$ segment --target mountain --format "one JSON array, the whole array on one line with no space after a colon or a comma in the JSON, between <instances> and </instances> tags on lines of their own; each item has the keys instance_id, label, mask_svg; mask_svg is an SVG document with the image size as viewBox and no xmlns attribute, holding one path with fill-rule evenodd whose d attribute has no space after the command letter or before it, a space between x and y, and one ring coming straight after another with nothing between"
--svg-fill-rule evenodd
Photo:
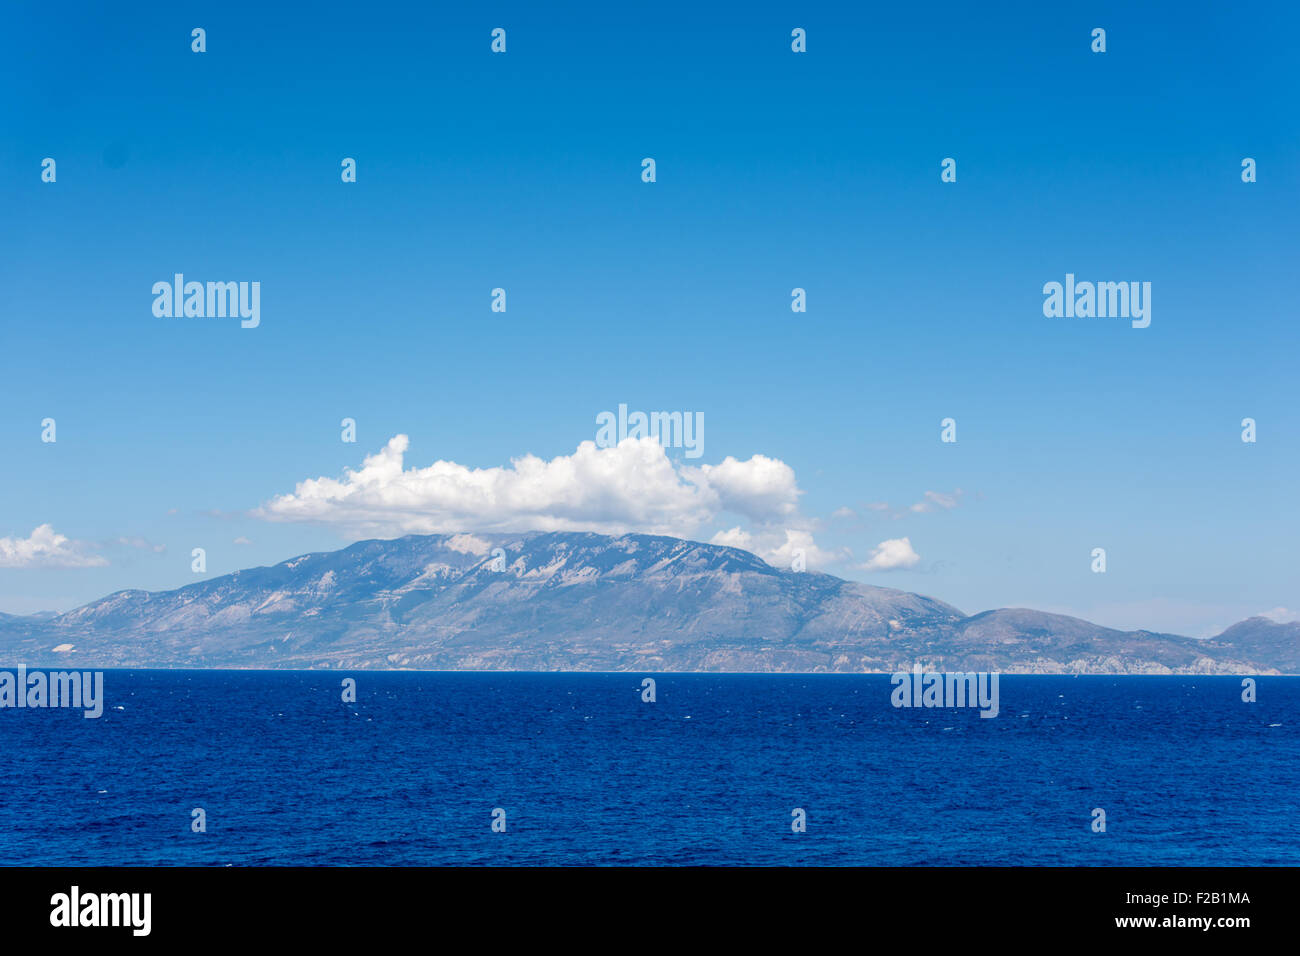
<instances>
[{"instance_id":1,"label":"mountain","mask_svg":"<svg viewBox=\"0 0 1300 956\"><path fill-rule=\"evenodd\" d=\"M338 551L303 555L274 566L245 570L164 592L122 591L55 617L0 618L0 657L30 666L271 667L660 671L887 671L909 669L917 660L936 668L1011 672L1256 673L1300 669L1295 626L1251 618L1210 642L1166 634L1115 631L1074 618L1022 609L993 610L970 617L942 601L898 590L850 582L830 575L777 569L747 551L659 536L532 532L527 534L431 535L359 542Z\"/></svg>"},{"instance_id":2,"label":"mountain","mask_svg":"<svg viewBox=\"0 0 1300 956\"><path fill-rule=\"evenodd\" d=\"M0 623L5 622L26 622L50 620L58 615L57 612L49 611L42 611L24 615L17 615L0 612Z\"/></svg>"},{"instance_id":3,"label":"mountain","mask_svg":"<svg viewBox=\"0 0 1300 956\"><path fill-rule=\"evenodd\" d=\"M1278 623L1261 616L1256 616L1229 627L1213 640L1227 652L1247 659L1268 660L1283 673L1300 673L1300 622Z\"/></svg>"}]
</instances>

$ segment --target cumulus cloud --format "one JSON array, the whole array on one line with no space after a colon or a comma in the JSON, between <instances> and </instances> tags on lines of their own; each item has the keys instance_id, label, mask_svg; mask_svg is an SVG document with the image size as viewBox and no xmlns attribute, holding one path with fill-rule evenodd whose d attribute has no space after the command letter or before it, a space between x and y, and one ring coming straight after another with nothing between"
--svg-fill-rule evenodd
<instances>
[{"instance_id":1,"label":"cumulus cloud","mask_svg":"<svg viewBox=\"0 0 1300 956\"><path fill-rule=\"evenodd\" d=\"M756 454L745 462L729 457L718 465L690 466L673 462L655 438L627 438L612 447L600 448L592 441L583 441L573 454L547 460L527 454L504 467L474 468L441 459L423 468L404 463L410 440L399 433L355 470L347 469L340 478L320 477L299 482L291 493L276 496L254 511L255 516L272 521L330 523L351 532L385 534L547 530L583 530L614 534L635 531L692 537L723 513L737 514L761 524L795 516L800 490L792 468L779 460Z\"/></svg>"},{"instance_id":2,"label":"cumulus cloud","mask_svg":"<svg viewBox=\"0 0 1300 956\"><path fill-rule=\"evenodd\" d=\"M816 544L812 532L802 528L766 528L751 532L737 527L715 533L710 540L711 544L740 548L752 552L774 566L787 569L791 568L797 551L802 551L807 568L817 568L845 558L848 552L827 551Z\"/></svg>"},{"instance_id":3,"label":"cumulus cloud","mask_svg":"<svg viewBox=\"0 0 1300 956\"><path fill-rule=\"evenodd\" d=\"M860 566L864 571L887 571L913 567L920 561L920 557L913 548L908 537L883 541L873 548L866 562Z\"/></svg>"},{"instance_id":4,"label":"cumulus cloud","mask_svg":"<svg viewBox=\"0 0 1300 956\"><path fill-rule=\"evenodd\" d=\"M710 540L711 544L728 547L732 547L750 551L754 551L753 534L737 526L730 529L720 531L714 534Z\"/></svg>"},{"instance_id":5,"label":"cumulus cloud","mask_svg":"<svg viewBox=\"0 0 1300 956\"><path fill-rule=\"evenodd\" d=\"M744 515L756 521L767 521L791 516L797 511L797 499L800 494L793 469L782 461L757 454L743 462L729 456L719 465L705 465L698 469L683 469L684 473L698 472L703 484L717 495L720 506L725 510Z\"/></svg>"},{"instance_id":6,"label":"cumulus cloud","mask_svg":"<svg viewBox=\"0 0 1300 956\"><path fill-rule=\"evenodd\" d=\"M489 542L470 534L458 534L447 540L447 546L457 552L481 557L487 553L490 547Z\"/></svg>"},{"instance_id":7,"label":"cumulus cloud","mask_svg":"<svg viewBox=\"0 0 1300 956\"><path fill-rule=\"evenodd\" d=\"M65 568L98 567L108 565L106 558L89 552L91 545L85 542L74 541L54 531L50 524L42 524L34 529L28 538L0 537L0 567L15 568Z\"/></svg>"}]
</instances>

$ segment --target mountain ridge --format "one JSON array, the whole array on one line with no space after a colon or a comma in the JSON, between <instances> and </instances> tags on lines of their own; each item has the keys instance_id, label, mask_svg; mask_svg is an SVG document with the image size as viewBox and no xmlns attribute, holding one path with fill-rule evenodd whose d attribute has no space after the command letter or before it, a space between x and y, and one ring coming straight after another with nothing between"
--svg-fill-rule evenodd
<instances>
[{"instance_id":1,"label":"mountain ridge","mask_svg":"<svg viewBox=\"0 0 1300 956\"><path fill-rule=\"evenodd\" d=\"M52 617L0 616L0 654L29 666L252 667L516 670L891 672L922 662L937 669L1040 673L1300 673L1300 627L1252 617L1207 640L1146 631L1120 631L1075 618L1022 608L1001 608L969 615L935 598L812 572L779 569L743 549L654 535L535 531L524 533L467 533L361 540L338 550L303 554L277 564L240 570L167 591L122 590Z\"/></svg>"}]
</instances>

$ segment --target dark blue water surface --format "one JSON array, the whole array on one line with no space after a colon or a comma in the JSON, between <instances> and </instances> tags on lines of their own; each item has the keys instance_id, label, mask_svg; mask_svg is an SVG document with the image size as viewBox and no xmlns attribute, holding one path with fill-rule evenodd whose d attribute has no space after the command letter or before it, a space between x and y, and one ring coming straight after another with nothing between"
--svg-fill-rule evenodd
<instances>
[{"instance_id":1,"label":"dark blue water surface","mask_svg":"<svg viewBox=\"0 0 1300 956\"><path fill-rule=\"evenodd\" d=\"M894 709L888 676L657 675L657 702L641 702L641 674L542 674L357 672L358 703L341 702L342 672L108 671L104 717L86 720L78 710L0 710L0 860L7 864L949 864L1217 865L1300 864L1300 678L1259 678L1257 703L1242 703L1240 678L1003 676L999 717L983 720L975 709ZM207 812L207 833L191 833L191 810ZM1107 833L1091 832L1092 809L1107 813ZM807 813L807 833L791 832L792 809ZM506 810L507 832L491 832L495 807Z\"/></svg>"}]
</instances>

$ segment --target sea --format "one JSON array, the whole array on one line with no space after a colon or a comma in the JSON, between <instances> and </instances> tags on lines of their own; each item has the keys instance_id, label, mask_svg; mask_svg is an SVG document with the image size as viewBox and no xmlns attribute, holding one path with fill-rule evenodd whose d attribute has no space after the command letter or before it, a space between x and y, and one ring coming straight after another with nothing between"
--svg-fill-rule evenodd
<instances>
[{"instance_id":1,"label":"sea","mask_svg":"<svg viewBox=\"0 0 1300 956\"><path fill-rule=\"evenodd\" d=\"M87 720L81 710L0 709L0 862L6 865L539 865L1268 866L1300 864L1300 678L1259 676L1253 702L1243 701L1242 678L1189 676L1000 676L998 716L985 719L977 708L894 707L889 675L770 675L446 672L106 670L103 716ZM645 700L645 677L654 680L654 701Z\"/></svg>"}]
</instances>

